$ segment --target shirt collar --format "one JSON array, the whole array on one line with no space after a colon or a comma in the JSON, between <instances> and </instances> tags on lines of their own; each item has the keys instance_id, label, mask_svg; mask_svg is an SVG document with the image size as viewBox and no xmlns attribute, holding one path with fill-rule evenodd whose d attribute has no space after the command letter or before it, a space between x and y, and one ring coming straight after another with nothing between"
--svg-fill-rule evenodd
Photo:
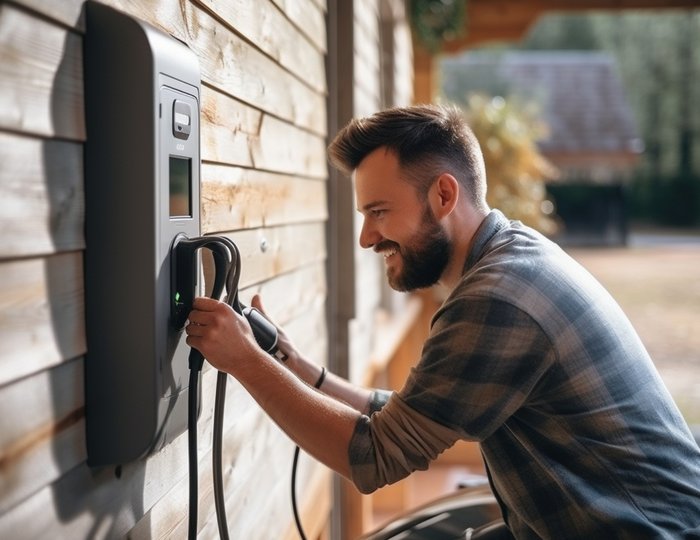
<instances>
[{"instance_id":1,"label":"shirt collar","mask_svg":"<svg viewBox=\"0 0 700 540\"><path fill-rule=\"evenodd\" d=\"M468 255L463 269L463 273L467 273L478 261L483 255L487 245L496 234L509 225L509 221L498 209L494 209L489 212L480 225L474 235L471 248Z\"/></svg>"}]
</instances>

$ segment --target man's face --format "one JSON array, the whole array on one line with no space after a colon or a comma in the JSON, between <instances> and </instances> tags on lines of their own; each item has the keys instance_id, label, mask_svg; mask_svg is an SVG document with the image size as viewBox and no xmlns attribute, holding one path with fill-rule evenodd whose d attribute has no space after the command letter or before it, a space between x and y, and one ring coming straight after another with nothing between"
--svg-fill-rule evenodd
<instances>
[{"instance_id":1,"label":"man's face","mask_svg":"<svg viewBox=\"0 0 700 540\"><path fill-rule=\"evenodd\" d=\"M360 245L365 248L372 248L384 256L387 278L391 287L400 291L408 291L433 285L438 281L446 267L452 251L452 244L445 230L435 217L428 203L411 184L401 178L397 156L380 147L365 158L355 172L355 186L358 208L364 217L360 238Z\"/></svg>"}]
</instances>

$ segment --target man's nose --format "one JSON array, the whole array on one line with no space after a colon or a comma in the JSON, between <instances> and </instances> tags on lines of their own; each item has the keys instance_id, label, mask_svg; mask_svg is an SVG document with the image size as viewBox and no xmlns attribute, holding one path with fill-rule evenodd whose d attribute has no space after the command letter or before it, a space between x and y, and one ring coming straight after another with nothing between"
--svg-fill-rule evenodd
<instances>
[{"instance_id":1,"label":"man's nose","mask_svg":"<svg viewBox=\"0 0 700 540\"><path fill-rule=\"evenodd\" d=\"M362 226L360 233L359 239L359 243L361 247L367 249L371 248L379 242L382 238L380 233L365 219Z\"/></svg>"}]
</instances>

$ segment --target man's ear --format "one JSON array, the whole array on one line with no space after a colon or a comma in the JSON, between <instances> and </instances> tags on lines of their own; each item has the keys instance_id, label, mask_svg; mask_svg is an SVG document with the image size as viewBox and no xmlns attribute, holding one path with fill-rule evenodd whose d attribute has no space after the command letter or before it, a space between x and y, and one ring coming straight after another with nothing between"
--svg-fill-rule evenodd
<instances>
[{"instance_id":1,"label":"man's ear","mask_svg":"<svg viewBox=\"0 0 700 540\"><path fill-rule=\"evenodd\" d=\"M448 173L442 173L435 181L431 187L429 194L430 203L434 214L437 219L441 219L452 212L457 204L459 197L459 184L455 177Z\"/></svg>"}]
</instances>

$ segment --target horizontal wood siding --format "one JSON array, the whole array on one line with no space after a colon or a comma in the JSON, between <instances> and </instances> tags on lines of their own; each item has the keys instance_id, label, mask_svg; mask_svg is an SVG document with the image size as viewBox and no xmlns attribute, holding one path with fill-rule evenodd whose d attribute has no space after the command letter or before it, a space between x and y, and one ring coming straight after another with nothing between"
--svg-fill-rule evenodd
<instances>
[{"instance_id":1,"label":"horizontal wood siding","mask_svg":"<svg viewBox=\"0 0 700 540\"><path fill-rule=\"evenodd\" d=\"M372 349L375 340L374 317L381 298L381 286L383 278L383 259L372 251L360 248L356 239L355 265L356 290L361 292L355 297L355 317L350 324L350 375L352 380L358 383L363 383L365 373L369 368ZM354 71L355 75L353 99L354 116L365 116L371 114L381 107L380 89L379 38L379 8L377 0L357 0L354 21ZM354 213L355 238L359 238L359 234L362 224L362 216L358 213Z\"/></svg>"},{"instance_id":2,"label":"horizontal wood siding","mask_svg":"<svg viewBox=\"0 0 700 540\"><path fill-rule=\"evenodd\" d=\"M0 4L0 100L0 127L21 133L65 139L83 141L85 137L85 125L83 113L82 65L82 43L80 35L43 19L38 19L29 13L10 4Z\"/></svg>"},{"instance_id":3,"label":"horizontal wood siding","mask_svg":"<svg viewBox=\"0 0 700 540\"><path fill-rule=\"evenodd\" d=\"M391 66L390 72L383 75L393 79L393 96L392 105L403 106L411 105L413 101L413 56L411 31L406 11L406 5L400 0L385 0L388 6L393 43L393 54L390 60Z\"/></svg>"},{"instance_id":4,"label":"horizontal wood siding","mask_svg":"<svg viewBox=\"0 0 700 540\"><path fill-rule=\"evenodd\" d=\"M370 115L383 107L409 105L412 100L412 54L410 33L405 11L405 3L401 0L353 0L354 11L351 30L353 45L353 76L350 85L340 70L338 77L340 110L350 109L352 118ZM406 295L390 290L387 285L383 260L372 251L360 248L357 242L362 224L362 217L356 213L351 216L342 214L339 230L352 230L355 241L351 257L354 273L354 309L348 324L348 371L352 380L359 384L386 386L386 381L379 374L395 355L390 352L401 348L399 343L409 331L417 309L406 303ZM357 538L371 527L370 515L373 502L371 498L361 496L349 482L342 482L340 486L344 503L342 509L344 538ZM341 277L336 277L341 295L350 296L349 288ZM386 38L392 40L390 47L394 54L391 58L382 58ZM339 190L337 205L352 204L346 192ZM408 360L417 358L420 349L413 349L401 355ZM343 124L351 118L343 118Z\"/></svg>"},{"instance_id":5,"label":"horizontal wood siding","mask_svg":"<svg viewBox=\"0 0 700 540\"><path fill-rule=\"evenodd\" d=\"M0 132L0 231L0 258L28 257L84 249L83 221L84 217L83 188L83 144L70 141L48 140Z\"/></svg>"},{"instance_id":6,"label":"horizontal wood siding","mask_svg":"<svg viewBox=\"0 0 700 540\"><path fill-rule=\"evenodd\" d=\"M86 465L83 369L86 354L83 285L84 209L83 144L86 139L83 96L82 45L84 31L83 0L17 0L0 6L0 237L0 398L0 538L186 538L188 494L186 433L153 457L118 468L89 469ZM327 333L325 312L327 191L326 139L325 2L320 0L107 0L108 4L130 13L185 41L199 58L202 75L202 232L227 235L239 246L242 255L241 298L248 304L253 293L262 293L269 314L309 356L325 363ZM288 486L293 446L237 383L229 377L226 406L224 473L231 538L267 539L283 536L292 519ZM218 538L211 482L211 432L216 371L205 367L199 432L200 538ZM305 485L319 486L321 466L304 457L299 478L300 505L311 510ZM317 533L326 519L314 524Z\"/></svg>"},{"instance_id":7,"label":"horizontal wood siding","mask_svg":"<svg viewBox=\"0 0 700 540\"><path fill-rule=\"evenodd\" d=\"M84 354L86 350L84 325L83 290L83 271L82 254L78 252L65 252L39 258L11 259L0 263L0 337L4 344L0 357L0 384L5 384Z\"/></svg>"}]
</instances>

